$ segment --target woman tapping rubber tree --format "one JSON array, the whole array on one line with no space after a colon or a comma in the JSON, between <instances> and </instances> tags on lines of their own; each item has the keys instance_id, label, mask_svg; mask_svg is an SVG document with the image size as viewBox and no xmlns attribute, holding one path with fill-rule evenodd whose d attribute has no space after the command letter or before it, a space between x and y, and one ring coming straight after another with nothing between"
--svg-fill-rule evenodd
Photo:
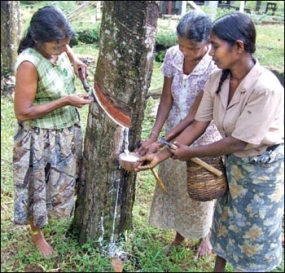
<instances>
[{"instance_id":1,"label":"woman tapping rubber tree","mask_svg":"<svg viewBox=\"0 0 285 273\"><path fill-rule=\"evenodd\" d=\"M168 141L172 140L176 136L187 126L192 122L203 93L204 86L210 74L216 67L209 53L210 47L209 40L211 23L211 19L205 13L194 11L190 11L182 17L177 26L178 44L172 47L167 50L161 70L164 75L164 83L155 123L149 137L146 141L142 142L140 147L137 151L142 155L155 151L162 145L156 141L159 134L164 125L166 134L164 138ZM176 160L170 158L160 164L158 172L168 191L166 196L158 186L155 190L150 212L149 223L159 228L168 229L172 229L176 231L176 235L174 240L165 253L168 255L173 248L183 242L184 238L191 239L201 239L196 254L197 259L209 255L212 250L209 238L210 227L211 227L215 201L201 202L190 198L187 191L187 167L185 162ZM192 144L193 146L204 145L222 139L215 125L212 122L204 134Z\"/></svg>"},{"instance_id":2,"label":"woman tapping rubber tree","mask_svg":"<svg viewBox=\"0 0 285 273\"><path fill-rule=\"evenodd\" d=\"M42 229L51 219L62 219L70 217L73 213L75 186L79 176L82 157L82 132L77 109L94 101L86 95L76 94L74 70L78 76L78 69L82 70L83 77L87 76L87 68L85 64L75 57L68 44L74 33L64 14L56 7L48 6L40 9L32 16L27 33L20 43L18 50L19 55L16 64L16 81L14 101L14 109L17 120L17 124L14 137L13 160L14 184L14 223L21 225L29 224L31 229L32 241L41 254L48 259L55 251L45 239Z\"/></svg>"},{"instance_id":3,"label":"woman tapping rubber tree","mask_svg":"<svg viewBox=\"0 0 285 273\"><path fill-rule=\"evenodd\" d=\"M156 153L147 154L139 160L147 163L140 166L135 170L140 171L151 168L170 157L184 161L194 157L217 156L223 155L225 160L225 166L229 189L225 196L217 199L210 239L216 258L214 272L224 272L226 263L229 262L237 272L270 272L282 262L282 219L284 211L284 89L275 75L260 65L253 55L255 51L256 32L254 24L248 15L238 12L223 15L213 23L210 38L211 46L210 54L220 70L213 72L206 83L203 96L198 109L193 123L182 132L176 139L174 143L179 147L175 150L166 148ZM223 138L211 144L195 147L187 146L193 143L206 129L213 119Z\"/></svg>"}]
</instances>

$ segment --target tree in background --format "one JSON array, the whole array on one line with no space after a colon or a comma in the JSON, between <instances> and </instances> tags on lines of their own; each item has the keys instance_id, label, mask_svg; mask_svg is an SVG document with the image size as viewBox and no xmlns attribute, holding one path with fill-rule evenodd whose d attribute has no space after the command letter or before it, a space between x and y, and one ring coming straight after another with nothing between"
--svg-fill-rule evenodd
<instances>
[{"instance_id":1,"label":"tree in background","mask_svg":"<svg viewBox=\"0 0 285 273\"><path fill-rule=\"evenodd\" d=\"M21 26L20 5L20 1L1 1L1 78L9 76L14 74L14 67L17 56L17 49L20 38L21 32Z\"/></svg>"}]
</instances>

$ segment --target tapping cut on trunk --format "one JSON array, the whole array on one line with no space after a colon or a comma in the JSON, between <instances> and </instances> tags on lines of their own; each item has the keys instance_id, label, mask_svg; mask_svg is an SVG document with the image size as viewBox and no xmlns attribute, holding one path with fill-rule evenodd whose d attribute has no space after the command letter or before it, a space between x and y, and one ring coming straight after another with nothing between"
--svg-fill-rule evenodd
<instances>
[{"instance_id":1,"label":"tapping cut on trunk","mask_svg":"<svg viewBox=\"0 0 285 273\"><path fill-rule=\"evenodd\" d=\"M106 96L103 92L99 85L95 80L94 83L93 94L95 98L100 106L105 112L114 122L123 127L130 128L131 124L130 113L130 111L127 106L120 102L116 101L113 100L110 96Z\"/></svg>"}]
</instances>

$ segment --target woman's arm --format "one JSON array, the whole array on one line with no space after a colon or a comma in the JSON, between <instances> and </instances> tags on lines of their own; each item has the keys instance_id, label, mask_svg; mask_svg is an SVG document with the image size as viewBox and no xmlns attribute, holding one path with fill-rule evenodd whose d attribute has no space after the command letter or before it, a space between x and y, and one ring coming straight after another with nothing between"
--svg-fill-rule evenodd
<instances>
[{"instance_id":1,"label":"woman's arm","mask_svg":"<svg viewBox=\"0 0 285 273\"><path fill-rule=\"evenodd\" d=\"M196 98L187 116L164 137L164 138L166 141L170 141L174 139L177 136L188 126L193 122L198 108L203 95L203 91L201 91Z\"/></svg>"},{"instance_id":2,"label":"woman's arm","mask_svg":"<svg viewBox=\"0 0 285 273\"><path fill-rule=\"evenodd\" d=\"M201 91L196 98L196 99L191 108L187 116L176 126L166 135L164 137L165 140L169 142L170 141L174 139L177 136L188 126L194 121L194 118L198 108L203 95L203 91ZM157 141L152 143L147 147L149 148L148 152L152 153L156 152L161 148L163 147L163 143L162 145L159 141Z\"/></svg>"},{"instance_id":3,"label":"woman's arm","mask_svg":"<svg viewBox=\"0 0 285 273\"><path fill-rule=\"evenodd\" d=\"M139 159L139 160L143 165L138 166L134 171L140 171L149 169L154 167L161 162L170 157L180 160L187 161L195 157L212 157L224 155L232 153L239 151L244 150L247 144L246 142L236 139L230 136L218 141L208 145L193 147L193 148L188 146L195 141L199 137L203 134L207 127L209 123L201 122L194 120L194 122L188 127L179 135L174 143L177 147L177 149L164 148L164 149L156 153L152 154L148 154Z\"/></svg>"},{"instance_id":4,"label":"woman's arm","mask_svg":"<svg viewBox=\"0 0 285 273\"><path fill-rule=\"evenodd\" d=\"M215 157L225 155L239 151L240 151L244 150L247 144L246 142L237 139L231 136L230 136L220 140L207 145L205 145L194 147L190 147L186 145L182 144L181 144L177 141L173 142L177 147L178 148L174 150L172 149L171 151L173 155L172 158L181 160L186 161L190 160L191 158L198 157Z\"/></svg>"},{"instance_id":5,"label":"woman's arm","mask_svg":"<svg viewBox=\"0 0 285 273\"><path fill-rule=\"evenodd\" d=\"M68 44L67 46L66 44L66 48L65 52L66 52L71 63L73 64L74 72L78 78L79 76L79 70L81 70L83 79L84 79L88 76L87 65L83 62L75 55L73 51Z\"/></svg>"},{"instance_id":6,"label":"woman's arm","mask_svg":"<svg viewBox=\"0 0 285 273\"><path fill-rule=\"evenodd\" d=\"M201 122L194 120L192 124L186 128L181 133L177 138L178 143L179 143L185 144L185 148L186 147L191 144L198 138L202 135L210 123L211 122ZM135 170L136 171L140 171L149 169L154 167L161 162L165 160L173 155L173 150L167 147L164 148L156 153L151 154L147 154L139 159L138 161L142 163L142 164L138 166Z\"/></svg>"},{"instance_id":7,"label":"woman's arm","mask_svg":"<svg viewBox=\"0 0 285 273\"><path fill-rule=\"evenodd\" d=\"M159 105L156 117L156 120L154 125L152 131L158 134L159 134L167 118L172 106L173 100L171 92L172 78L166 77L164 77L164 83Z\"/></svg>"},{"instance_id":8,"label":"woman's arm","mask_svg":"<svg viewBox=\"0 0 285 273\"><path fill-rule=\"evenodd\" d=\"M170 110L172 106L173 100L172 96L171 91L172 78L166 77L164 77L164 81L163 88L157 113L155 122L151 132L148 139L147 140L142 142L140 147L137 151L139 154L144 155L148 152L151 144L156 141L159 134L168 116Z\"/></svg>"}]
</instances>

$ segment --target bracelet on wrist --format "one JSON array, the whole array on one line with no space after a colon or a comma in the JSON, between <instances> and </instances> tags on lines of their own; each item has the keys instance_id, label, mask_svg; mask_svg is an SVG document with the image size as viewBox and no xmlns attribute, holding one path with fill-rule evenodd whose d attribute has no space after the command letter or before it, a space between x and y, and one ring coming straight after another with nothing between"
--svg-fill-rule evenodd
<instances>
[{"instance_id":1,"label":"bracelet on wrist","mask_svg":"<svg viewBox=\"0 0 285 273\"><path fill-rule=\"evenodd\" d=\"M151 132L149 136L153 135L156 136L157 139L158 135L156 132L152 131Z\"/></svg>"}]
</instances>

